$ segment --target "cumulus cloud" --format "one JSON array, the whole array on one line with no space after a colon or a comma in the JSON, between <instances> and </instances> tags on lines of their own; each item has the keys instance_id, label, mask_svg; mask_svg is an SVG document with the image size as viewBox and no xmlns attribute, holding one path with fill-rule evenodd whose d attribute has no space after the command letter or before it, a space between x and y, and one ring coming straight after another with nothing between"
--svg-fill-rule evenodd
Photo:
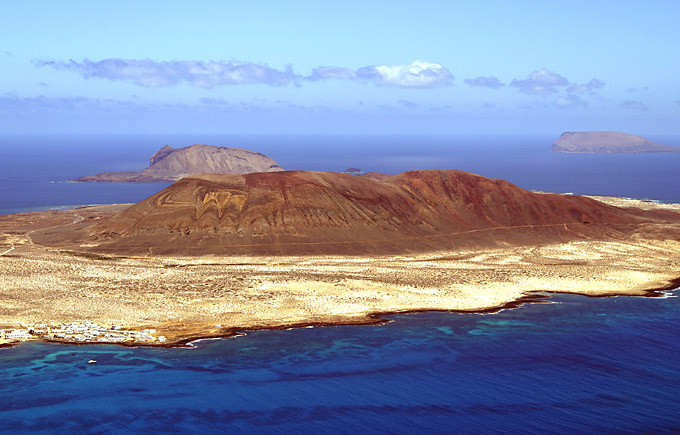
<instances>
[{"instance_id":1,"label":"cumulus cloud","mask_svg":"<svg viewBox=\"0 0 680 435\"><path fill-rule=\"evenodd\" d=\"M643 103L639 101L633 100L627 100L620 104L621 109L622 108L632 110L645 111L650 109Z\"/></svg>"},{"instance_id":2,"label":"cumulus cloud","mask_svg":"<svg viewBox=\"0 0 680 435\"><path fill-rule=\"evenodd\" d=\"M436 88L448 86L453 82L453 76L448 69L439 64L417 60L408 65L376 65L363 67L356 70L356 74L357 78L379 85L413 88Z\"/></svg>"},{"instance_id":3,"label":"cumulus cloud","mask_svg":"<svg viewBox=\"0 0 680 435\"><path fill-rule=\"evenodd\" d=\"M485 87L497 89L505 85L497 78L492 76L488 77L480 77L482 76L472 79L465 79L464 82L471 86L481 87Z\"/></svg>"},{"instance_id":4,"label":"cumulus cloud","mask_svg":"<svg viewBox=\"0 0 680 435\"><path fill-rule=\"evenodd\" d=\"M591 81L585 84L574 84L567 88L568 92L576 94L583 94L588 93L601 88L605 86L605 83L597 79L592 79Z\"/></svg>"},{"instance_id":5,"label":"cumulus cloud","mask_svg":"<svg viewBox=\"0 0 680 435\"><path fill-rule=\"evenodd\" d=\"M261 65L249 62L231 61L171 61L159 62L148 59L135 60L112 58L99 61L91 61L85 58L81 63L73 60L65 61L35 61L37 67L49 67L59 70L75 71L86 78L104 78L112 80L128 81L137 85L151 88L177 85L181 83L187 83L194 86L208 88L225 85L254 84L262 84L278 86L290 84L295 81L297 77L289 66L282 71L271 67L265 64Z\"/></svg>"},{"instance_id":6,"label":"cumulus cloud","mask_svg":"<svg viewBox=\"0 0 680 435\"><path fill-rule=\"evenodd\" d=\"M314 69L311 75L304 77L305 80L314 81L332 79L369 82L377 85L413 88L437 88L450 85L453 80L453 76L448 69L439 64L417 60L407 65L374 65L362 67L355 70L343 67L333 66L322 66Z\"/></svg>"},{"instance_id":7,"label":"cumulus cloud","mask_svg":"<svg viewBox=\"0 0 680 435\"><path fill-rule=\"evenodd\" d=\"M552 94L558 92L554 87L561 86L565 86L569 84L568 80L560 75L549 71L544 68L540 70L532 72L527 78L522 80L514 79L510 84L510 86L518 88L519 91L526 94L543 95Z\"/></svg>"},{"instance_id":8,"label":"cumulus cloud","mask_svg":"<svg viewBox=\"0 0 680 435\"><path fill-rule=\"evenodd\" d=\"M565 97L559 97L552 103L557 107L564 109L579 107L588 107L588 103L577 95L570 94Z\"/></svg>"},{"instance_id":9,"label":"cumulus cloud","mask_svg":"<svg viewBox=\"0 0 680 435\"><path fill-rule=\"evenodd\" d=\"M436 88L450 85L453 81L453 76L448 69L439 64L418 60L406 65L374 65L362 67L355 70L337 66L320 66L314 69L310 75L304 77L294 73L292 67L288 66L282 70L263 64L241 61L156 61L149 59L130 59L110 58L97 61L86 59L82 61L42 60L33 61L36 67L47 67L63 71L73 71L85 78L100 78L130 82L140 86L153 88L171 86L184 83L194 86L205 88L228 85L261 84L276 86L299 84L300 80L317 81L331 79L368 82L376 85L415 88Z\"/></svg>"}]
</instances>

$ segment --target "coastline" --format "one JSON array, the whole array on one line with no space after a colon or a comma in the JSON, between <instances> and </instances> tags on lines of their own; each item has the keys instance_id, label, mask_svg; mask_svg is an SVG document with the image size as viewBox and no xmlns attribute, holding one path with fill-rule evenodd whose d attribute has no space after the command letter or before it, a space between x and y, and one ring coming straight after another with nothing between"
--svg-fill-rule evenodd
<instances>
[{"instance_id":1,"label":"coastline","mask_svg":"<svg viewBox=\"0 0 680 435\"><path fill-rule=\"evenodd\" d=\"M206 256L200 257L96 255L41 246L33 243L30 234L34 228L73 225L121 209L120 204L0 217L0 261L4 267L0 293L6 303L0 309L0 321L28 325L49 324L53 326L84 319L104 325L121 325L125 331L154 328L167 337L167 341L136 341L110 342L29 337L30 339L71 344L115 344L126 346L182 347L196 340L231 337L255 330L351 325L374 325L392 321L385 316L418 312L490 313L523 305L549 301L550 294L569 293L591 297L630 296L654 297L680 286L680 240L653 240L633 237L629 240L602 241L590 240L553 244L384 256ZM669 205L638 201L646 207L667 209ZM12 343L0 343L3 348Z\"/></svg>"},{"instance_id":2,"label":"coastline","mask_svg":"<svg viewBox=\"0 0 680 435\"><path fill-rule=\"evenodd\" d=\"M194 347L193 343L200 341L233 338L241 336L246 336L248 332L268 330L287 330L322 327L361 326L376 326L396 321L385 317L390 316L407 314L428 313L491 314L510 309L516 309L528 304L541 303L550 303L551 295L556 294L572 294L591 298L630 297L636 297L655 298L663 296L663 292L680 290L680 277L671 280L665 285L644 290L644 294L613 293L600 295L562 291L552 291L548 292L532 291L528 294L494 307L469 310L445 309L417 309L370 312L362 319L344 321L314 322L304 322L257 327L234 327L218 334L200 334L183 337L175 341L163 343L129 342L111 343L92 341L74 341L54 339L36 338L29 340L6 342L0 343L0 349L13 347L27 342L39 342L81 346L100 345L108 344L131 348L141 347L175 349L179 348Z\"/></svg>"},{"instance_id":3,"label":"coastline","mask_svg":"<svg viewBox=\"0 0 680 435\"><path fill-rule=\"evenodd\" d=\"M147 343L143 342L121 343L105 343L94 341L86 342L37 338L31 340L0 343L0 349L9 348L30 342L39 342L81 346L100 345L110 344L130 348L143 347L173 349L194 347L193 343L206 340L215 340L245 336L250 332L268 330L289 330L316 327L369 326L376 326L396 321L385 316L434 312L441 313L482 314L491 314L510 309L516 309L528 304L539 303L549 303L551 294L577 294L581 296L595 298L604 298L624 296L631 297L643 297L650 298L661 297L663 291L669 291L680 290L680 277L665 286L646 290L646 294L642 295L620 294L598 295L583 294L568 292L553 291L546 294L526 295L497 307L492 307L476 310L455 310L433 309L376 312L367 315L365 320L338 322L304 322L293 324L286 324L252 328L234 328L219 334L215 334L188 336L176 341L165 343Z\"/></svg>"}]
</instances>

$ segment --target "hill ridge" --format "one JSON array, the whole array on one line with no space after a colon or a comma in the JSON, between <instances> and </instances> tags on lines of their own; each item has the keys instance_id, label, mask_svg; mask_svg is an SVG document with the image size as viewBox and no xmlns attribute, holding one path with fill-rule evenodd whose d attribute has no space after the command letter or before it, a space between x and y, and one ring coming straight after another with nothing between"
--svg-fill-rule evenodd
<instances>
[{"instance_id":1,"label":"hill ridge","mask_svg":"<svg viewBox=\"0 0 680 435\"><path fill-rule=\"evenodd\" d=\"M618 208L584 197L529 192L503 180L489 178L461 171L411 171L379 179L337 173L302 171L286 171L237 175L203 174L184 178L169 187L115 215L87 227L77 237L87 249L98 252L210 255L274 254L279 255L316 254L388 254L485 247L542 244L574 240L627 238L643 224L680 219L679 213Z\"/></svg>"}]
</instances>

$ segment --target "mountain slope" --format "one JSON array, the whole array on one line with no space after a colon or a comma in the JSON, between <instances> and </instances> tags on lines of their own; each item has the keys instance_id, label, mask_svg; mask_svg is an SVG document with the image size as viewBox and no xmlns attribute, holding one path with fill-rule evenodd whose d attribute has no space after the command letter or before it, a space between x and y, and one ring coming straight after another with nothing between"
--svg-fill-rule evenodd
<instances>
[{"instance_id":1,"label":"mountain slope","mask_svg":"<svg viewBox=\"0 0 680 435\"><path fill-rule=\"evenodd\" d=\"M570 240L625 238L642 223L679 219L680 214L669 212L651 212L613 207L585 197L532 193L503 180L491 179L459 171L411 171L380 180L337 173L291 171L240 175L203 175L185 178L122 212L85 229L80 242L94 251L129 253L177 254L384 254L495 246L538 244Z\"/></svg>"}]
</instances>

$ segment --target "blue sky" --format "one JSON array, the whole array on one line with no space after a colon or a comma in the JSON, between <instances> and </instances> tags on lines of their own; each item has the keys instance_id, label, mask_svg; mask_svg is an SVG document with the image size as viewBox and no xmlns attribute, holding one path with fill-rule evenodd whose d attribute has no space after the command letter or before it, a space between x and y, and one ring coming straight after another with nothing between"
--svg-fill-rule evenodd
<instances>
[{"instance_id":1,"label":"blue sky","mask_svg":"<svg viewBox=\"0 0 680 435\"><path fill-rule=\"evenodd\" d=\"M680 55L679 1L419 1L280 1L118 2L2 2L0 33L0 129L6 133L441 133L550 133L585 130L618 130L639 134L680 134Z\"/></svg>"}]
</instances>

